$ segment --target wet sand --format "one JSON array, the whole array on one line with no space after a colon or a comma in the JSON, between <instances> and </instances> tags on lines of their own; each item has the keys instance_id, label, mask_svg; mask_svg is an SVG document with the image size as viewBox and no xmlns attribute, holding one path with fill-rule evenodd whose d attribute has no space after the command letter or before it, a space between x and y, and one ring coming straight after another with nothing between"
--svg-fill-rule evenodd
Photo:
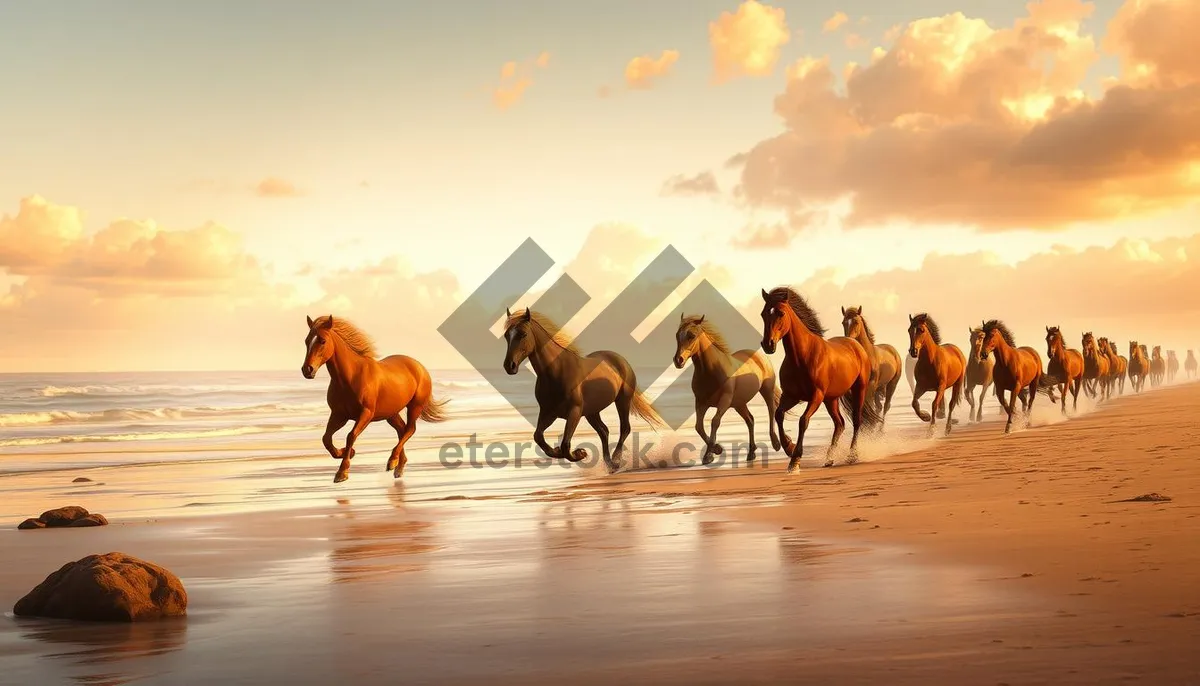
<instances>
[{"instance_id":1,"label":"wet sand","mask_svg":"<svg viewBox=\"0 0 1200 686\"><path fill-rule=\"evenodd\" d=\"M89 553L119 550L168 566L182 578L191 597L188 620L130 627L96 626L0 618L0 681L16 683L161 684L354 683L637 683L1040 684L1195 683L1200 676L1200 590L1194 580L1200 561L1196 537L1200 498L1200 384L1117 399L1096 413L1004 437L997 422L966 428L919 451L832 470L809 466L787 479L782 461L766 469L700 468L634 472L601 479L561 479L561 487L516 493L512 485L447 494L365 477L305 497L306 472L279 476L303 501L286 510L232 512L240 494L229 495L230 512L205 516L146 517L146 507L101 529L23 532L0 530L0 604L6 608L53 569ZM1151 491L1170 496L1170 502L1122 502ZM313 465L324 482L330 465Z\"/></svg>"}]
</instances>

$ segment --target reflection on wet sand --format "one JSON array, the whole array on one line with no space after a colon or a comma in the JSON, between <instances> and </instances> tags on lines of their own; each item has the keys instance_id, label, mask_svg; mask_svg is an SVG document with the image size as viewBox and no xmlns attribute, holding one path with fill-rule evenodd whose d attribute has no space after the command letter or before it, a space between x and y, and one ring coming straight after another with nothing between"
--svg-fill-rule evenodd
<instances>
[{"instance_id":1,"label":"reflection on wet sand","mask_svg":"<svg viewBox=\"0 0 1200 686\"><path fill-rule=\"evenodd\" d=\"M78 683L96 686L116 686L151 677L153 673L142 673L137 668L114 663L133 663L180 650L187 641L187 619L180 618L148 623L82 623L54 620L21 619L15 620L21 638L46 644L49 649L41 656L47 659L64 661L72 668L70 678Z\"/></svg>"}]
</instances>

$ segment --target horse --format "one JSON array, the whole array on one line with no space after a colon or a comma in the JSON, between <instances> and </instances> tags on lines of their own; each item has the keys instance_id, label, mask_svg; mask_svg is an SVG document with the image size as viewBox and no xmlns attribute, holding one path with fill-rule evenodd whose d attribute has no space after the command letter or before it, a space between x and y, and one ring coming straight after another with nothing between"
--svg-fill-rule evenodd
<instances>
[{"instance_id":1,"label":"horse","mask_svg":"<svg viewBox=\"0 0 1200 686\"><path fill-rule=\"evenodd\" d=\"M1166 364L1161 352L1161 346L1154 346L1151 357L1151 383L1152 387L1158 387L1163 382L1166 370Z\"/></svg>"},{"instance_id":2,"label":"horse","mask_svg":"<svg viewBox=\"0 0 1200 686\"><path fill-rule=\"evenodd\" d=\"M871 361L862 345L847 336L824 339L825 330L816 314L802 297L790 287L780 286L769 292L762 290L764 332L761 347L769 356L782 340L785 356L778 372L782 398L775 410L776 424L779 428L784 449L789 458L788 474L797 472L803 452L803 438L813 415L823 403L835 425L824 467L833 466L833 453L845 428L842 407L850 413L853 428L849 459L856 460L859 432L864 425L878 426L883 420L867 397L871 380ZM794 444L783 427L784 414L801 401L808 402L799 420L797 440Z\"/></svg>"},{"instance_id":3,"label":"horse","mask_svg":"<svg viewBox=\"0 0 1200 686\"><path fill-rule=\"evenodd\" d=\"M415 433L417 419L436 424L446 420L445 401L434 400L430 375L424 366L415 359L404 355L393 355L377 360L373 342L367 335L347 320L327 315L313 319L307 316L308 332L305 341L306 352L301 371L305 379L314 379L319 368L324 364L331 379L326 394L330 413L321 442L331 456L341 462L334 478L334 484L347 480L356 440L369 424L380 420L387 421L397 432L398 442L391 452L386 469L393 472L394 478L400 478L407 462L404 446ZM349 421L355 422L345 439L344 449L335 447L332 436ZM406 418L400 418L401 411L406 411Z\"/></svg>"},{"instance_id":4,"label":"horse","mask_svg":"<svg viewBox=\"0 0 1200 686\"><path fill-rule=\"evenodd\" d=\"M747 405L756 394L761 396L767 406L769 435L774 449L780 450L781 444L776 432L775 413L781 395L776 383L775 371L769 359L760 350L748 349L732 352L722 336L704 316L685 317L682 312L676 335L677 348L673 360L676 369L682 369L690 358L693 364L692 389L695 401L696 419L695 429L707 446L702 463L709 464L723 450L716 438L723 415L731 406L745 422L749 432L749 452L746 458L747 462L755 460L757 447L754 434L754 418ZM708 435L704 430L704 417L708 410L716 407Z\"/></svg>"},{"instance_id":5,"label":"horse","mask_svg":"<svg viewBox=\"0 0 1200 686\"><path fill-rule=\"evenodd\" d=\"M626 359L613 351L602 350L583 355L549 318L527 308L514 313L508 310L504 333L507 348L503 362L505 373L516 375L527 358L537 376L534 392L539 411L533 438L547 457L577 462L588 457L584 449L571 450L571 441L580 419L586 419L600 439L604 461L610 473L617 471L625 442L631 431L630 412L657 429L666 427L665 423L638 387L635 372ZM621 432L615 449L610 453L608 428L599 414L610 405L616 405ZM565 423L560 445L554 448L546 442L544 432L557 419L564 419Z\"/></svg>"},{"instance_id":6,"label":"horse","mask_svg":"<svg viewBox=\"0 0 1200 686\"><path fill-rule=\"evenodd\" d=\"M997 400L1006 409L1008 416L1004 432L1011 433L1016 402L1020 395L1026 426L1030 424L1032 407L1037 392L1046 390L1051 384L1044 386L1041 358L1035 349L1027 346L1017 347L1013 335L1001 320L991 320L981 325L983 340L980 352L980 359L986 359L994 350L996 359L993 375ZM1004 398L1004 391L1011 393L1007 404Z\"/></svg>"},{"instance_id":7,"label":"horse","mask_svg":"<svg viewBox=\"0 0 1200 686\"><path fill-rule=\"evenodd\" d=\"M1084 375L1084 388L1093 399L1099 396L1100 400L1107 400L1105 392L1107 388L1105 381L1109 374L1109 358L1100 352L1097 341L1092 332L1087 332L1082 336L1081 345L1085 364Z\"/></svg>"},{"instance_id":8,"label":"horse","mask_svg":"<svg viewBox=\"0 0 1200 686\"><path fill-rule=\"evenodd\" d=\"M1133 392L1138 393L1142 392L1150 372L1150 361L1147 356L1145 346L1139 345L1137 341L1129 341L1129 361L1127 372Z\"/></svg>"},{"instance_id":9,"label":"horse","mask_svg":"<svg viewBox=\"0 0 1200 686\"><path fill-rule=\"evenodd\" d=\"M901 378L901 359L897 350L890 344L876 344L874 334L865 319L862 306L841 308L843 318L842 323L845 336L858 341L866 351L872 363L872 387L868 394L869 401L874 402L881 416L885 417L890 409L892 398Z\"/></svg>"},{"instance_id":10,"label":"horse","mask_svg":"<svg viewBox=\"0 0 1200 686\"><path fill-rule=\"evenodd\" d=\"M1128 365L1128 359L1120 355L1113 338L1104 338L1103 341L1106 347L1110 363L1110 394L1113 387L1118 390L1119 395L1123 395Z\"/></svg>"},{"instance_id":11,"label":"horse","mask_svg":"<svg viewBox=\"0 0 1200 686\"><path fill-rule=\"evenodd\" d=\"M1194 355L1193 350L1190 349L1186 351L1186 358L1184 364L1186 378L1190 380L1196 377L1198 369L1197 359Z\"/></svg>"},{"instance_id":12,"label":"horse","mask_svg":"<svg viewBox=\"0 0 1200 686\"><path fill-rule=\"evenodd\" d=\"M946 415L946 436L951 432L953 411L959 403L966 377L966 360L961 350L955 344L942 344L938 325L926 312L915 316L909 315L909 356L918 360L915 370L916 386L912 403L912 407L921 421L929 423L929 435L935 431L938 410L942 405L946 388L953 388ZM924 412L919 405L920 398L930 390L936 391L930 413Z\"/></svg>"},{"instance_id":13,"label":"horse","mask_svg":"<svg viewBox=\"0 0 1200 686\"><path fill-rule=\"evenodd\" d=\"M969 421L982 422L982 407L989 388L993 385L993 372L994 362L990 359L981 359L980 352L980 347L982 343L982 330L977 328L969 328L969 340L971 352L966 361L966 395L970 410ZM973 396L975 387L981 387L978 406L975 404Z\"/></svg>"},{"instance_id":14,"label":"horse","mask_svg":"<svg viewBox=\"0 0 1200 686\"><path fill-rule=\"evenodd\" d=\"M1179 362L1176 356L1176 352L1172 350L1167 350L1167 383L1173 383L1179 371Z\"/></svg>"},{"instance_id":15,"label":"horse","mask_svg":"<svg viewBox=\"0 0 1200 686\"><path fill-rule=\"evenodd\" d=\"M1073 400L1072 410L1077 411L1078 396L1081 389L1084 366L1083 356L1078 350L1067 348L1059 326L1046 327L1047 357L1047 374L1057 382L1062 400L1062 415L1067 415L1066 399L1069 390Z\"/></svg>"}]
</instances>

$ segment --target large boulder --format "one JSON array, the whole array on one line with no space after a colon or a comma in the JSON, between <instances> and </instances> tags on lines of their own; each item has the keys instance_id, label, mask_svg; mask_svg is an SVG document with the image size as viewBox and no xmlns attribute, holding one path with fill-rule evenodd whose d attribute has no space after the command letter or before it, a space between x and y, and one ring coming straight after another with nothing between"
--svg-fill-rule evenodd
<instances>
[{"instance_id":1,"label":"large boulder","mask_svg":"<svg viewBox=\"0 0 1200 686\"><path fill-rule=\"evenodd\" d=\"M154 620L186 614L187 594L179 578L162 567L119 552L113 552L102 555L90 555L77 561L68 563L48 576L45 580L17 602L13 609L14 615L91 621L130 622Z\"/></svg>"},{"instance_id":2,"label":"large boulder","mask_svg":"<svg viewBox=\"0 0 1200 686\"><path fill-rule=\"evenodd\" d=\"M80 527L103 526L108 525L108 521L104 515L97 513L91 513L84 517L72 521L69 525L71 527Z\"/></svg>"},{"instance_id":3,"label":"large boulder","mask_svg":"<svg viewBox=\"0 0 1200 686\"><path fill-rule=\"evenodd\" d=\"M88 516L89 512L85 508L78 506L67 506L46 511L42 513L38 519L42 520L49 527L61 527L68 526L75 521Z\"/></svg>"},{"instance_id":4,"label":"large boulder","mask_svg":"<svg viewBox=\"0 0 1200 686\"><path fill-rule=\"evenodd\" d=\"M41 529L46 528L46 523L40 519L30 518L23 521L17 528L20 530Z\"/></svg>"}]
</instances>

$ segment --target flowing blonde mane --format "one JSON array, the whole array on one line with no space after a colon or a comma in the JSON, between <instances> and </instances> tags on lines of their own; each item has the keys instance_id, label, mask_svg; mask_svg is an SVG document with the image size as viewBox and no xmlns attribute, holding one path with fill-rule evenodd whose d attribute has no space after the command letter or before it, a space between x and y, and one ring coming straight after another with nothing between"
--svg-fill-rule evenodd
<instances>
[{"instance_id":1,"label":"flowing blonde mane","mask_svg":"<svg viewBox=\"0 0 1200 686\"><path fill-rule=\"evenodd\" d=\"M352 351L364 357L376 358L377 354L374 343L368 335L346 319L339 317L334 317L332 329ZM320 328L329 320L330 316L319 316L314 321L313 328Z\"/></svg>"},{"instance_id":2,"label":"flowing blonde mane","mask_svg":"<svg viewBox=\"0 0 1200 686\"><path fill-rule=\"evenodd\" d=\"M553 341L564 349L581 356L581 351L574 345L572 341L560 328L556 323L538 312L530 310L530 319L548 333ZM524 322L526 310L522 309L511 313L505 322L505 331Z\"/></svg>"},{"instance_id":3,"label":"flowing blonde mane","mask_svg":"<svg viewBox=\"0 0 1200 686\"><path fill-rule=\"evenodd\" d=\"M676 336L688 328L693 327L697 327L708 336L712 344L720 351L726 354L731 354L731 350L723 337L712 324L701 316L693 316L691 317L685 317L681 322L677 330Z\"/></svg>"}]
</instances>

